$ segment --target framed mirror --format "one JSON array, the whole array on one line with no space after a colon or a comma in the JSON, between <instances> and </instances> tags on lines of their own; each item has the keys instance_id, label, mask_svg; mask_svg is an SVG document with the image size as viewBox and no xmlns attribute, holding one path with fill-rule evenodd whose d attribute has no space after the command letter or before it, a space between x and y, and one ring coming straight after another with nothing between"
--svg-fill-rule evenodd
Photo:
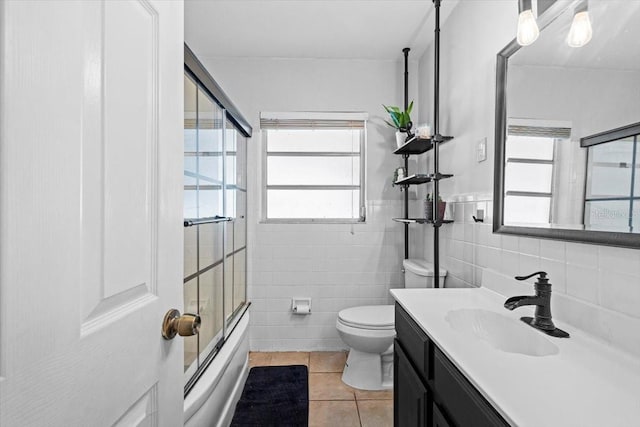
<instances>
[{"instance_id":1,"label":"framed mirror","mask_svg":"<svg viewBox=\"0 0 640 427\"><path fill-rule=\"evenodd\" d=\"M640 2L621 0L557 0L538 19L540 37L532 44L522 47L514 40L497 55L496 118L494 193L494 232L626 247L640 247L640 25ZM576 12L584 11L586 5L591 24L593 37L580 47L569 47L568 36Z\"/></svg>"}]
</instances>

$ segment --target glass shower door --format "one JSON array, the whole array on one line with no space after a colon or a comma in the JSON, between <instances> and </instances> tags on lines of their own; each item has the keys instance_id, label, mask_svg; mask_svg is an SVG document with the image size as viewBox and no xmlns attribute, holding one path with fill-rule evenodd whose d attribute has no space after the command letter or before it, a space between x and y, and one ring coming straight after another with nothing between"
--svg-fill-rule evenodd
<instances>
[{"instance_id":1,"label":"glass shower door","mask_svg":"<svg viewBox=\"0 0 640 427\"><path fill-rule=\"evenodd\" d=\"M184 312L198 313L203 321L198 335L185 339L185 376L188 381L206 359L220 344L224 337L224 310L223 306L224 280L224 222L215 222L215 217L224 215L224 175L223 152L224 136L223 121L224 111L190 78L185 76L185 109L184 186L185 211L184 247Z\"/></svg>"},{"instance_id":2,"label":"glass shower door","mask_svg":"<svg viewBox=\"0 0 640 427\"><path fill-rule=\"evenodd\" d=\"M189 390L201 372L215 356L229 333L246 309L246 166L247 138L236 128L232 119L227 119L227 113L193 75L187 71L184 80L185 105L184 138L184 312L199 314L202 320L199 335L185 338L184 360L185 392Z\"/></svg>"},{"instance_id":3,"label":"glass shower door","mask_svg":"<svg viewBox=\"0 0 640 427\"><path fill-rule=\"evenodd\" d=\"M227 128L225 133L226 157L226 215L234 219L227 224L227 236L225 248L225 316L228 327L232 326L238 318L236 315L246 303L246 146L247 140L241 133L237 131L231 122L227 121Z\"/></svg>"}]
</instances>

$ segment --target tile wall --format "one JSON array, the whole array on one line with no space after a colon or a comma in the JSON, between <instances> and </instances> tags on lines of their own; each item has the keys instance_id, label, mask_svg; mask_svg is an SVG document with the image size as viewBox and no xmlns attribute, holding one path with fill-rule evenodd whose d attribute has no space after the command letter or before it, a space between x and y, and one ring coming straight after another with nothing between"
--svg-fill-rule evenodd
<instances>
[{"instance_id":1,"label":"tile wall","mask_svg":"<svg viewBox=\"0 0 640 427\"><path fill-rule=\"evenodd\" d=\"M337 333L335 325L338 312L345 308L362 305L391 304L389 289L404 286L401 269L404 247L403 226L391 220L401 215L401 201L369 201L367 224L257 224L253 237L256 241L251 254L249 291L252 304L251 327L251 347L253 351L318 350L346 349ZM312 311L311 315L294 315L291 311L291 297L312 297Z\"/></svg>"}]
</instances>

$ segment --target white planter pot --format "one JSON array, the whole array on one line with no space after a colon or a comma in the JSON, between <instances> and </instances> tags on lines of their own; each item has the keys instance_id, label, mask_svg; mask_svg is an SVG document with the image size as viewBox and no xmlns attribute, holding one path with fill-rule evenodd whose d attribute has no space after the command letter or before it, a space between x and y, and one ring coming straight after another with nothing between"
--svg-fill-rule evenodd
<instances>
[{"instance_id":1,"label":"white planter pot","mask_svg":"<svg viewBox=\"0 0 640 427\"><path fill-rule=\"evenodd\" d=\"M396 139L397 145L398 148L402 146L406 141L406 133L398 131L397 131L395 135L396 135Z\"/></svg>"}]
</instances>

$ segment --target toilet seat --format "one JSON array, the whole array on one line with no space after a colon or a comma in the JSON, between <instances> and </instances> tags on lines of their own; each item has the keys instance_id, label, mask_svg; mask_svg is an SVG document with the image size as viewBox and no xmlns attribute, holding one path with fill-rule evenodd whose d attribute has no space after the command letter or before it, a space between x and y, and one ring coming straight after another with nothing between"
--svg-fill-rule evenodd
<instances>
[{"instance_id":1,"label":"toilet seat","mask_svg":"<svg viewBox=\"0 0 640 427\"><path fill-rule=\"evenodd\" d=\"M348 308L343 310L338 313L338 322L346 326L358 329L377 330L394 330L395 320L394 305L378 305L376 306L363 306Z\"/></svg>"}]
</instances>

